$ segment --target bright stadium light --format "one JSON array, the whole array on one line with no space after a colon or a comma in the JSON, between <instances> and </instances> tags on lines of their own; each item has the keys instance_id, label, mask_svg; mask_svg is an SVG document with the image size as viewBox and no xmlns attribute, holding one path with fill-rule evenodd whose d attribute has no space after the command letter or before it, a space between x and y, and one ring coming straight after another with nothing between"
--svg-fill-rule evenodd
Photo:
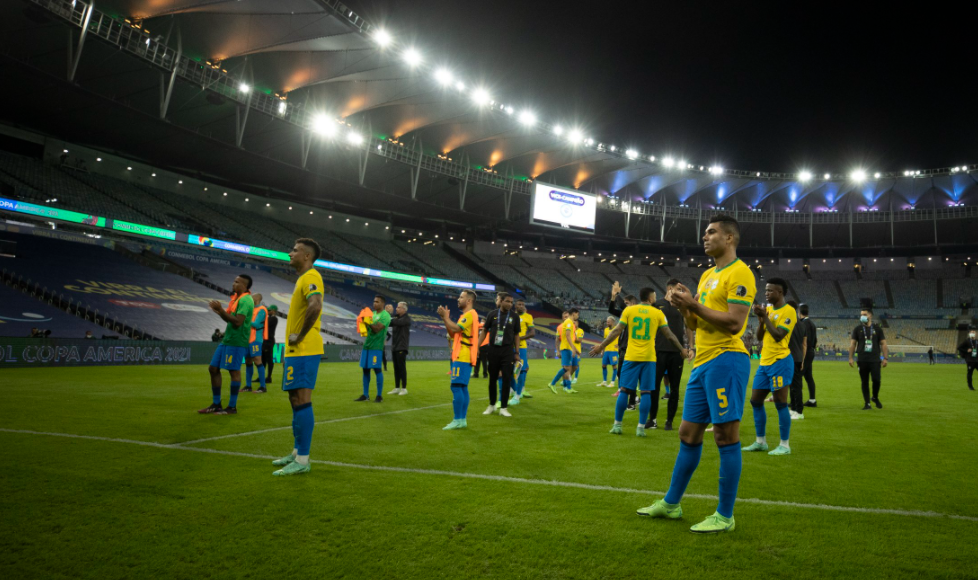
<instances>
[{"instance_id":1,"label":"bright stadium light","mask_svg":"<svg viewBox=\"0 0 978 580\"><path fill-rule=\"evenodd\" d=\"M680 160L677 162L677 166L681 169L685 168L686 167L686 163L684 160Z\"/></svg>"},{"instance_id":2,"label":"bright stadium light","mask_svg":"<svg viewBox=\"0 0 978 580\"><path fill-rule=\"evenodd\" d=\"M831 177L829 173L825 173L823 177L826 180L830 179L830 177Z\"/></svg>"},{"instance_id":3,"label":"bright stadium light","mask_svg":"<svg viewBox=\"0 0 978 580\"><path fill-rule=\"evenodd\" d=\"M422 63L422 57L419 51L412 47L405 50L403 54L403 59L409 66L414 67Z\"/></svg>"},{"instance_id":4,"label":"bright stadium light","mask_svg":"<svg viewBox=\"0 0 978 580\"><path fill-rule=\"evenodd\" d=\"M284 101L279 103L278 108L278 112L279 114L284 116L286 114L287 110L287 105Z\"/></svg>"},{"instance_id":5,"label":"bright stadium light","mask_svg":"<svg viewBox=\"0 0 978 580\"><path fill-rule=\"evenodd\" d=\"M437 69L434 75L437 82L443 86L448 86L452 84L453 80L453 76L451 72L447 69L442 67L442 68Z\"/></svg>"},{"instance_id":6,"label":"bright stadium light","mask_svg":"<svg viewBox=\"0 0 978 580\"><path fill-rule=\"evenodd\" d=\"M553 127L553 133L558 136L562 135L564 131L563 127L559 125L557 125Z\"/></svg>"},{"instance_id":7,"label":"bright stadium light","mask_svg":"<svg viewBox=\"0 0 978 580\"><path fill-rule=\"evenodd\" d=\"M627 149L625 155L630 159L636 159L639 155L637 151L633 149Z\"/></svg>"},{"instance_id":8,"label":"bright stadium light","mask_svg":"<svg viewBox=\"0 0 978 580\"><path fill-rule=\"evenodd\" d=\"M577 143L581 143L583 140L583 135L581 131L577 129L572 129L568 134L568 138L570 142Z\"/></svg>"},{"instance_id":9,"label":"bright stadium light","mask_svg":"<svg viewBox=\"0 0 978 580\"><path fill-rule=\"evenodd\" d=\"M655 162L656 158L654 155L650 155L649 157L649 161L654 162Z\"/></svg>"},{"instance_id":10,"label":"bright stadium light","mask_svg":"<svg viewBox=\"0 0 978 580\"><path fill-rule=\"evenodd\" d=\"M812 178L812 173L808 171L801 171L799 174L799 180L802 182L806 182L811 180Z\"/></svg>"},{"instance_id":11,"label":"bright stadium light","mask_svg":"<svg viewBox=\"0 0 978 580\"><path fill-rule=\"evenodd\" d=\"M362 144L364 139L362 135L356 132L352 131L347 134L347 140L350 144L357 145Z\"/></svg>"},{"instance_id":12,"label":"bright stadium light","mask_svg":"<svg viewBox=\"0 0 978 580\"><path fill-rule=\"evenodd\" d=\"M881 177L881 173L879 172L874 173L874 179L879 179Z\"/></svg>"},{"instance_id":13,"label":"bright stadium light","mask_svg":"<svg viewBox=\"0 0 978 580\"><path fill-rule=\"evenodd\" d=\"M248 84L244 83L240 83L238 88L240 92L246 94L250 92L251 88Z\"/></svg>"},{"instance_id":14,"label":"bright stadium light","mask_svg":"<svg viewBox=\"0 0 978 580\"><path fill-rule=\"evenodd\" d=\"M609 149L611 152L615 152L617 148L615 145L611 145L609 148Z\"/></svg>"},{"instance_id":15,"label":"bright stadium light","mask_svg":"<svg viewBox=\"0 0 978 580\"><path fill-rule=\"evenodd\" d=\"M519 118L520 123L529 127L534 126L537 122L536 116L532 112L527 110L520 113Z\"/></svg>"},{"instance_id":16,"label":"bright stadium light","mask_svg":"<svg viewBox=\"0 0 978 580\"><path fill-rule=\"evenodd\" d=\"M473 91L472 96L473 101L478 105L487 105L490 101L490 96L487 90L483 88L478 88Z\"/></svg>"},{"instance_id":17,"label":"bright stadium light","mask_svg":"<svg viewBox=\"0 0 978 580\"><path fill-rule=\"evenodd\" d=\"M338 127L327 115L321 113L314 116L311 123L311 128L313 132L323 136L332 136L336 134Z\"/></svg>"},{"instance_id":18,"label":"bright stadium light","mask_svg":"<svg viewBox=\"0 0 978 580\"><path fill-rule=\"evenodd\" d=\"M392 39L391 35L384 29L379 29L374 33L373 37L375 41L379 46L384 47L388 46L391 43Z\"/></svg>"},{"instance_id":19,"label":"bright stadium light","mask_svg":"<svg viewBox=\"0 0 978 580\"><path fill-rule=\"evenodd\" d=\"M670 168L674 167L675 163L674 159L673 158L666 156L668 157L663 158L662 163L663 167Z\"/></svg>"},{"instance_id":20,"label":"bright stadium light","mask_svg":"<svg viewBox=\"0 0 978 580\"><path fill-rule=\"evenodd\" d=\"M861 169L855 169L851 174L851 179L856 182L860 183L866 180L867 175L865 170Z\"/></svg>"},{"instance_id":21,"label":"bright stadium light","mask_svg":"<svg viewBox=\"0 0 978 580\"><path fill-rule=\"evenodd\" d=\"M462 81L458 81L455 85L456 90L460 91L458 92L464 91L465 87L465 85Z\"/></svg>"}]
</instances>

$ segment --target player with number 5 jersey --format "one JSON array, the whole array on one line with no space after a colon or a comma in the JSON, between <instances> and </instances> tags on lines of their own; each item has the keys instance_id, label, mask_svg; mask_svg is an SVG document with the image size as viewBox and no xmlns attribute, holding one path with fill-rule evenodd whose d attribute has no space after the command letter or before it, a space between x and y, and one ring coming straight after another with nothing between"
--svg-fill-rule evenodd
<instances>
[{"instance_id":1,"label":"player with number 5 jersey","mask_svg":"<svg viewBox=\"0 0 978 580\"><path fill-rule=\"evenodd\" d=\"M681 283L674 287L670 301L683 314L687 327L696 332L696 358L687 385L680 434L680 447L668 491L663 499L637 511L639 515L679 520L683 514L680 502L702 456L703 438L709 424L714 423L714 438L720 454L719 502L715 513L689 529L696 533L730 532L736 528L733 513L742 466L739 431L750 368L749 355L741 339L756 291L754 274L737 256L736 252L740 239L739 223L731 216L719 215L711 219L702 238L706 254L714 259L715 265L702 275L695 295Z\"/></svg>"}]
</instances>

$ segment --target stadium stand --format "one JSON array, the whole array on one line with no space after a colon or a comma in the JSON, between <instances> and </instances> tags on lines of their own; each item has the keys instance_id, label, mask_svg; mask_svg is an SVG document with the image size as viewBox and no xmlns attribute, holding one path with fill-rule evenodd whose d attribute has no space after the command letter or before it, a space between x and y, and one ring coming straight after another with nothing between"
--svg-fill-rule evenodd
<instances>
[{"instance_id":1,"label":"stadium stand","mask_svg":"<svg viewBox=\"0 0 978 580\"><path fill-rule=\"evenodd\" d=\"M858 308L861 304L862 298L868 298L872 300L875 308L880 309L887 309L891 307L883 282L874 280L840 280L839 284L844 294L848 308Z\"/></svg>"},{"instance_id":2,"label":"stadium stand","mask_svg":"<svg viewBox=\"0 0 978 580\"><path fill-rule=\"evenodd\" d=\"M395 242L394 245L402 249L419 260L427 266L426 270L433 268L437 271L452 279L484 283L491 283L482 276L452 257L437 243L426 244L420 241L416 242Z\"/></svg>"},{"instance_id":3,"label":"stadium stand","mask_svg":"<svg viewBox=\"0 0 978 580\"><path fill-rule=\"evenodd\" d=\"M26 293L5 284L0 284L0 336L26 337L30 336L32 329L49 330L52 338L84 338L86 331L91 331L98 339L107 334L114 336L114 334L99 326L78 316L74 316Z\"/></svg>"}]
</instances>

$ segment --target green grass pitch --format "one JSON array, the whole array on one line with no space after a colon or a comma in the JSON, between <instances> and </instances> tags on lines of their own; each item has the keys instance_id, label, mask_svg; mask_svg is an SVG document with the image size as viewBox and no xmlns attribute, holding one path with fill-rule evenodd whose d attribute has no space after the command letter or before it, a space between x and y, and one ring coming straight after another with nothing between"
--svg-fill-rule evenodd
<instances>
[{"instance_id":1,"label":"green grass pitch","mask_svg":"<svg viewBox=\"0 0 978 580\"><path fill-rule=\"evenodd\" d=\"M533 361L528 387L536 397L512 409L513 417L485 416L486 380L473 380L468 430L442 432L452 415L445 363L409 363L410 395L387 397L383 404L353 402L361 390L360 370L353 364L324 364L313 399L317 423L311 456L315 463L310 475L274 479L269 459L291 451L290 408L277 382L266 395L241 394L238 416L199 416L195 411L211 402L205 367L130 367L0 371L0 574L4 578L549 578L899 578L916 577L975 578L978 573L978 394L966 389L964 367L896 363L883 371L882 410L863 411L857 372L843 363L815 363L820 404L792 427L792 456L745 455L733 534L696 536L687 529L715 510L719 456L710 438L683 503L684 521L645 520L634 513L667 490L678 445L678 432L652 431L643 439L633 436L638 412L626 413L624 436L608 435L614 417L611 389L600 388L600 361L585 359L576 395L552 394L544 386L557 369L555 361ZM748 407L740 434L745 445L754 440L753 418ZM768 404L769 440L777 440L777 417Z\"/></svg>"}]
</instances>

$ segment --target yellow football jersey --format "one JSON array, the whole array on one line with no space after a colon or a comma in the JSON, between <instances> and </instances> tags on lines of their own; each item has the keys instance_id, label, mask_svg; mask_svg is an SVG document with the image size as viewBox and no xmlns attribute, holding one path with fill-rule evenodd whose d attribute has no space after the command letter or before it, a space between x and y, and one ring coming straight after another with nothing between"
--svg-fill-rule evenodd
<instances>
[{"instance_id":1,"label":"yellow football jersey","mask_svg":"<svg viewBox=\"0 0 978 580\"><path fill-rule=\"evenodd\" d=\"M750 307L756 294L756 284L753 272L740 259L735 259L732 263L718 270L715 266L703 274L698 286L699 302L708 308L724 312L729 312L729 304L740 304ZM737 352L748 354L741 338L746 328L746 321L737 334L731 335L700 318L697 322L696 339L696 356L694 368L706 363L725 352Z\"/></svg>"},{"instance_id":2,"label":"yellow football jersey","mask_svg":"<svg viewBox=\"0 0 978 580\"><path fill-rule=\"evenodd\" d=\"M305 317L309 298L317 294L322 295L324 286L320 273L315 268L311 268L298 278L291 300L287 321L287 336L301 332ZM323 339L321 333L321 316L300 342L294 346L286 344L285 357L298 356L320 355L324 354Z\"/></svg>"},{"instance_id":3,"label":"yellow football jersey","mask_svg":"<svg viewBox=\"0 0 978 580\"><path fill-rule=\"evenodd\" d=\"M566 333L569 330L572 337L576 336L576 326L574 322L570 317L561 323L558 327L558 333L560 341L560 350L572 350L572 346L567 342Z\"/></svg>"},{"instance_id":4,"label":"yellow football jersey","mask_svg":"<svg viewBox=\"0 0 978 580\"><path fill-rule=\"evenodd\" d=\"M786 303L776 309L771 306L767 306L766 310L774 327L788 331L781 341L775 341L770 333L766 332L763 338L762 353L760 365L764 366L772 364L789 356L790 352L788 345L790 337L797 321L797 313L793 307Z\"/></svg>"},{"instance_id":5,"label":"yellow football jersey","mask_svg":"<svg viewBox=\"0 0 978 580\"><path fill-rule=\"evenodd\" d=\"M577 328L575 333L576 337L576 344L581 345L583 339L585 334L584 330L580 328Z\"/></svg>"},{"instance_id":6,"label":"yellow football jersey","mask_svg":"<svg viewBox=\"0 0 978 580\"><path fill-rule=\"evenodd\" d=\"M605 348L605 352L617 352L618 348L618 344L619 338L616 338ZM603 334L604 338L607 338L612 329L606 327Z\"/></svg>"},{"instance_id":7,"label":"yellow football jersey","mask_svg":"<svg viewBox=\"0 0 978 580\"><path fill-rule=\"evenodd\" d=\"M525 338L529 331L534 325L534 318L527 312L520 315L521 325L521 331L519 348L523 349L527 348L527 342Z\"/></svg>"},{"instance_id":8,"label":"yellow football jersey","mask_svg":"<svg viewBox=\"0 0 978 580\"><path fill-rule=\"evenodd\" d=\"M462 335L461 342L461 346L456 361L466 363L471 363L470 346L473 340L477 340L478 337L473 338L472 331L474 321L478 315L473 308L459 317L457 323L461 330Z\"/></svg>"},{"instance_id":9,"label":"yellow football jersey","mask_svg":"<svg viewBox=\"0 0 978 580\"><path fill-rule=\"evenodd\" d=\"M627 327L622 332L628 332L628 341L624 361L643 362L656 362L655 345L656 334L659 328L668 325L663 312L654 306L643 304L636 304L625 308L619 320L619 325Z\"/></svg>"}]
</instances>

